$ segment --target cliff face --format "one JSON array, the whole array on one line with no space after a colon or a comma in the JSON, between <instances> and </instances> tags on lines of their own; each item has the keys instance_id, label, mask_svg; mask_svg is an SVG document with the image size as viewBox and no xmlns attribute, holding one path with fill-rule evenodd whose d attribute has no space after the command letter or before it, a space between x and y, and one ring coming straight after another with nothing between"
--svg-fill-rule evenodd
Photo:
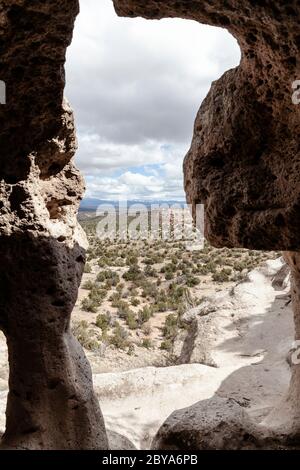
<instances>
[{"instance_id":1,"label":"cliff face","mask_svg":"<svg viewBox=\"0 0 300 470\"><path fill-rule=\"evenodd\" d=\"M300 264L299 260L300 240L300 152L298 139L300 128L300 107L293 103L293 82L300 78L300 63L298 55L300 40L299 30L300 12L299 2L282 0L254 2L250 0L205 1L201 0L186 1L182 0L113 0L118 14L131 17L140 16L150 19L159 19L167 17L179 17L225 28L237 39L243 56L239 67L229 71L213 84L197 115L191 147L184 161L185 189L196 216L196 204L205 204L205 235L215 247L240 247L258 249L287 251L286 259L292 270L292 292L296 331L296 339L300 340L300 284ZM279 442L287 445L291 443L298 445L300 432L299 405L300 387L299 366L294 363L290 390L285 400L266 422L267 428L256 429L251 427L245 416L233 409L224 409L224 420L231 423L218 438L219 448L229 448L238 431L240 446L247 448L241 441L244 432L250 427L256 447L266 445L269 436L276 440L280 433ZM190 411L185 411L185 422L180 413L173 415L162 428L154 445L168 448L172 444L169 438L175 420L181 436L179 447L183 449L188 447L189 429L195 429L196 423L188 417ZM207 418L207 403L191 410L191 415L208 424L198 427L196 433L214 432L220 424L217 415ZM195 446L201 448L201 436L197 437ZM212 403L212 407L220 404Z\"/></svg>"},{"instance_id":2,"label":"cliff face","mask_svg":"<svg viewBox=\"0 0 300 470\"><path fill-rule=\"evenodd\" d=\"M63 98L65 52L71 41L74 21L79 9L77 0L36 0L2 0L0 4L0 48L1 52L0 77L6 84L6 104L0 107L0 326L7 338L10 369L6 431L2 440L2 448L45 449L107 448L107 441L101 411L93 392L90 368L81 348L70 332L69 321L76 299L85 261L86 240L77 222L76 215L84 189L84 183L72 160L76 150L76 139L72 111Z\"/></svg>"}]
</instances>

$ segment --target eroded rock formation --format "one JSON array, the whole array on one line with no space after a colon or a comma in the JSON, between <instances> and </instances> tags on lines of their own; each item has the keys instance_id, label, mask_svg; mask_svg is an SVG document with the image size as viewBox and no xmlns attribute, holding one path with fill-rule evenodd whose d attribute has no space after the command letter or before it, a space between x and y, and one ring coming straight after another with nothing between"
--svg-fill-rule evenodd
<instances>
[{"instance_id":1,"label":"eroded rock formation","mask_svg":"<svg viewBox=\"0 0 300 470\"><path fill-rule=\"evenodd\" d=\"M2 448L100 449L108 446L102 415L93 392L90 368L81 348L70 332L70 315L75 302L85 260L85 239L75 219L84 183L72 162L76 146L72 112L63 99L65 54L72 37L74 21L78 11L78 0L0 0L0 79L6 82L7 104L0 106L0 325L8 340L10 373L6 431L2 440ZM237 39L242 51L241 65L214 83L198 114L191 148L185 160L185 183L188 200L194 207L199 203L205 203L207 238L216 246L278 249L290 252L287 257L292 268L296 339L300 339L299 285L300 211L299 107L292 104L292 82L300 77L298 54L300 7L296 0L261 1L215 0L208 2L201 0L114 0L117 12L122 15L151 18L180 17L227 28ZM300 388L299 366L294 365L292 382L287 398L260 430L248 423L247 415L229 404L226 435L218 433L219 447L228 448L228 442L249 448L249 436L254 447L281 442L299 444L300 412L299 406ZM181 433L180 446L185 450L190 433L183 432L192 424L190 418ZM216 412L209 421L208 437L221 422ZM205 433L205 428L196 429L195 447L200 447L199 433ZM207 412L204 404L196 410L200 417ZM285 427L279 427L278 417L285 419ZM164 447L165 437L158 445Z\"/></svg>"},{"instance_id":2,"label":"eroded rock formation","mask_svg":"<svg viewBox=\"0 0 300 470\"><path fill-rule=\"evenodd\" d=\"M33 449L99 449L108 447L104 425L98 402L94 395L90 368L81 347L70 331L70 316L75 303L85 261L86 239L77 222L77 211L84 189L84 183L72 161L76 148L76 140L72 111L63 98L64 84L64 66L66 49L71 41L74 21L78 11L78 0L0 0L0 48L1 52L0 77L6 84L7 104L0 107L0 327L7 337L10 371L6 431L2 440L2 448Z\"/></svg>"},{"instance_id":3,"label":"eroded rock formation","mask_svg":"<svg viewBox=\"0 0 300 470\"><path fill-rule=\"evenodd\" d=\"M300 252L286 252L285 258L291 270L291 293L294 316L295 330L295 337L296 341L294 347L291 352L290 364L292 369L292 376L290 386L287 394L278 408L275 409L265 421L266 425L274 429L279 433L283 434L287 437L288 443L295 444L300 448Z\"/></svg>"},{"instance_id":4,"label":"eroded rock formation","mask_svg":"<svg viewBox=\"0 0 300 470\"><path fill-rule=\"evenodd\" d=\"M193 141L184 163L185 185L188 202L192 204L194 212L197 204L205 204L205 236L216 247L240 247L256 249L290 251L287 257L292 268L293 286L293 300L296 328L296 340L300 339L299 285L300 273L299 253L300 247L300 153L299 145L300 123L300 107L292 103L292 83L300 77L300 62L298 56L300 41L299 29L300 6L297 0L284 0L255 2L251 0L204 1L166 0L113 0L118 14L131 17L140 16L150 19L159 19L167 17L179 17L225 28L236 38L241 48L242 56L240 66L229 71L214 83L196 118ZM255 448L264 445L272 447L266 436L272 436L271 441L287 445L300 445L300 384L299 365L294 365L291 385L287 398L266 422L266 429L263 425L248 436ZM213 422L209 421L209 430L200 424L196 429L197 440L195 436L195 427L189 416L194 416L192 409L177 413L178 449L190 448L188 440L193 434L194 448L203 448L202 443L224 422L217 417ZM224 434L215 443L217 448L229 448L232 442L243 448L248 448L249 442L243 443L243 436L250 425L245 417L235 411L238 420L232 419L230 429L225 426ZM154 444L156 448L168 448L176 419L172 416L161 430ZM207 407L203 406L193 410L200 421L205 415ZM283 419L285 425L281 427L279 417ZM224 415L227 419L230 412L226 409Z\"/></svg>"},{"instance_id":5,"label":"eroded rock formation","mask_svg":"<svg viewBox=\"0 0 300 470\"><path fill-rule=\"evenodd\" d=\"M300 77L300 66L298 58L300 41L299 31L300 7L297 1L258 2L237 0L191 1L179 0L113 0L118 14L129 16L141 16L151 19L169 17L179 17L226 28L238 40L242 53L241 66L226 73L214 83L197 116L191 148L185 160L185 185L188 201L192 204L205 203L206 221L206 236L215 246L242 247L261 249L296 250L300 248L300 238L299 234L300 216L299 198L300 188L299 134L300 130L300 107L292 103L292 83Z\"/></svg>"}]
</instances>

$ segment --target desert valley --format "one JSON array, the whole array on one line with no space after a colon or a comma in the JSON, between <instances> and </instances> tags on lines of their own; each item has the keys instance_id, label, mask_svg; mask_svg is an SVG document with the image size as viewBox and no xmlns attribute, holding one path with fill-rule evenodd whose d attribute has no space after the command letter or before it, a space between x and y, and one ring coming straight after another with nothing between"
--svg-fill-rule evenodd
<instances>
[{"instance_id":1,"label":"desert valley","mask_svg":"<svg viewBox=\"0 0 300 470\"><path fill-rule=\"evenodd\" d=\"M290 375L287 357L292 346L293 330L289 291L289 273L280 253L238 249L215 249L208 244L187 250L187 240L119 240L99 239L95 230L101 218L80 212L80 222L89 240L86 265L71 325L73 333L84 348L92 368L96 393L101 405L108 428L114 437L118 435L118 447L149 448L157 431L165 419L174 411L213 397L217 400L231 400L249 412L256 419L262 420L282 395L282 391L287 387ZM3 431L7 389L8 371L6 344L2 335L1 340L0 368L1 426ZM149 396L153 402L149 410Z\"/></svg>"}]
</instances>

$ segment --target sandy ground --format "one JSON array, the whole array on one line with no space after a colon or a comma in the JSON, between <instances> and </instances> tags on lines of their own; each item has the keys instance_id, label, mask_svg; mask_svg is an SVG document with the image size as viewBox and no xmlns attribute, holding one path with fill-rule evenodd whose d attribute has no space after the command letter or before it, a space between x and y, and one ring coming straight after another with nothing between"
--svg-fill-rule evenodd
<instances>
[{"instance_id":1,"label":"sandy ground","mask_svg":"<svg viewBox=\"0 0 300 470\"><path fill-rule=\"evenodd\" d=\"M277 291L272 284L273 277L283 264L280 260L268 262L267 266L251 272L248 280L222 293L222 300L218 304L218 316L217 341L213 355L218 367L212 367L196 364L160 368L150 367L120 372L99 374L102 359L92 353L88 354L93 370L95 387L108 428L118 432L129 438L139 448L149 448L152 439L163 421L176 409L183 408L215 395L233 398L260 422L282 397L287 388L290 376L290 371L286 358L292 345L294 334L291 307L287 305L289 286ZM5 340L0 336L0 430L4 429L4 415L8 373Z\"/></svg>"},{"instance_id":2,"label":"sandy ground","mask_svg":"<svg viewBox=\"0 0 300 470\"><path fill-rule=\"evenodd\" d=\"M279 261L272 261L267 269L253 271L250 275L249 281L236 287L234 293L229 291L219 312L219 341L214 353L214 358L218 364L217 368L196 364L164 368L150 368L115 374L94 375L96 388L108 427L124 434L140 448L149 448L153 437L164 420L176 409L184 408L204 399L210 398L215 395L226 398L233 398L242 406L258 421L262 421L283 396L287 389L290 377L290 369L286 359L293 342L294 329L291 310L287 304L289 288L277 292L272 286L272 273L280 267Z\"/></svg>"}]
</instances>

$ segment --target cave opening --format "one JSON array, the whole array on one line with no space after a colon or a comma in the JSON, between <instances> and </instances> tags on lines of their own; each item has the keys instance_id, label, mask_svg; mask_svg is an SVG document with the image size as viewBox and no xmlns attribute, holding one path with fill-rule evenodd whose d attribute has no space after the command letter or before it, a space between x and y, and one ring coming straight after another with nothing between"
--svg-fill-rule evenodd
<instances>
[{"instance_id":1,"label":"cave opening","mask_svg":"<svg viewBox=\"0 0 300 470\"><path fill-rule=\"evenodd\" d=\"M268 2L234 9L225 1L220 14L218 2L188 2L165 1L113 0L119 14L141 14L148 18L179 16L230 28L238 39L243 51L241 63L238 45L226 31L176 19L147 23L143 20L117 20L110 3L85 1L67 62L67 94L75 109L80 147L76 160L87 180L87 193L77 214L85 186L74 162L76 139L72 110L62 98L65 84L62 69L79 4L76 0L66 0L67 8L57 9L58 1L19 4L17 0L2 6L4 64L3 71L14 91L0 110L0 117L7 123L1 138L7 149L1 156L5 162L1 192L1 268L0 325L7 338L10 366L7 394L8 364L0 364L1 407L7 396L6 427L0 447L31 449L105 449L115 446L164 449L167 445L208 449L220 445L226 448L280 447L283 441L297 444L299 381L297 341L290 351L294 329L291 310L299 327L299 255L286 251L283 259L277 250L294 250L298 245L298 150L296 112L291 95L290 78L295 78L296 8L277 9L288 29L273 23L274 10ZM195 214L199 200L207 202L205 234L211 243L196 247L175 236L182 223L176 212L184 201L181 162L190 142L193 117L211 85L196 118L192 143L184 162L185 192ZM124 206L115 207L116 199L132 204L125 218L134 232L122 228L123 239L109 238L109 211L120 216ZM155 224L158 237L141 238L144 214L148 225L153 201L164 203L157 208L159 225L150 217L151 235ZM289 36L292 51L270 39L273 26L284 44ZM29 165L10 166L11 155L20 155ZM26 81L15 67L20 58L26 65ZM280 407L276 408L292 374L291 385ZM1 335L0 357L6 359L6 343ZM23 100L27 78L32 106L28 107L29 95ZM105 214L93 211L99 202L105 204ZM162 221L169 223L166 239L163 228ZM17 30L18 48L11 40ZM104 227L105 237L99 237L99 227ZM120 217L115 231L120 235Z\"/></svg>"},{"instance_id":2,"label":"cave opening","mask_svg":"<svg viewBox=\"0 0 300 470\"><path fill-rule=\"evenodd\" d=\"M148 395L142 401L138 412L133 412L133 420L140 423L139 436L134 435L124 410L133 398L121 384L123 373L131 383L138 381L136 370L149 366L165 369L161 366L185 367L184 381L189 381L189 389L185 389L174 371L174 376L161 373L158 393L163 393L163 387L178 384L172 396L177 408L190 405L198 398L209 398L217 385L225 397L231 394L233 383L237 380L240 386L239 395L246 395L249 387L244 378L249 372L253 381L258 380L250 366L254 360L263 367L263 346L253 339L261 327L267 336L272 316L268 294L273 291L268 274L261 275L259 268L265 261L269 263L268 270L276 274L276 286L283 290L285 278L280 276L282 266L277 253L262 253L252 250L216 249L206 244L201 251L183 251L181 244L169 244L131 241L125 243L97 242L96 229L97 223L96 206L125 200L148 204L154 201L162 203L184 201L182 162L190 144L194 120L200 103L206 97L212 82L240 63L240 49L235 39L225 30L182 19L168 19L157 21L121 19L116 16L111 2L89 0L81 4L81 13L77 20L72 44L68 50L66 95L75 111L79 144L77 164L86 177L87 193L78 216L88 235L90 245L84 277L73 316L73 332L88 353L100 394L105 395L105 384L114 379L118 403L103 399L101 405L109 427L115 431L125 428L125 434L139 446L150 446L146 431ZM201 393L196 392L204 372L216 371L220 365L231 368L227 377L212 373L211 388ZM230 296L242 298L244 303L250 291L253 298L246 308L230 306L233 311L228 322L222 320ZM176 407L172 405L151 409L158 423ZM240 334L240 321L253 330L243 345L237 339ZM224 163L221 155L213 154L212 160L216 169L222 169ZM266 292L261 291L260 306L254 299L261 282ZM204 321L190 318L189 311L197 310ZM273 311L280 309L280 303L273 294ZM152 394L153 378L150 373L146 381ZM274 401L278 396L277 390L269 395ZM216 308L214 302L223 314L214 316ZM290 337L292 329L290 324L286 326ZM235 358L238 352L242 358L239 363ZM214 333L218 328L222 331L219 336ZM282 340L283 330L277 332ZM248 319L250 307L254 310Z\"/></svg>"}]
</instances>

